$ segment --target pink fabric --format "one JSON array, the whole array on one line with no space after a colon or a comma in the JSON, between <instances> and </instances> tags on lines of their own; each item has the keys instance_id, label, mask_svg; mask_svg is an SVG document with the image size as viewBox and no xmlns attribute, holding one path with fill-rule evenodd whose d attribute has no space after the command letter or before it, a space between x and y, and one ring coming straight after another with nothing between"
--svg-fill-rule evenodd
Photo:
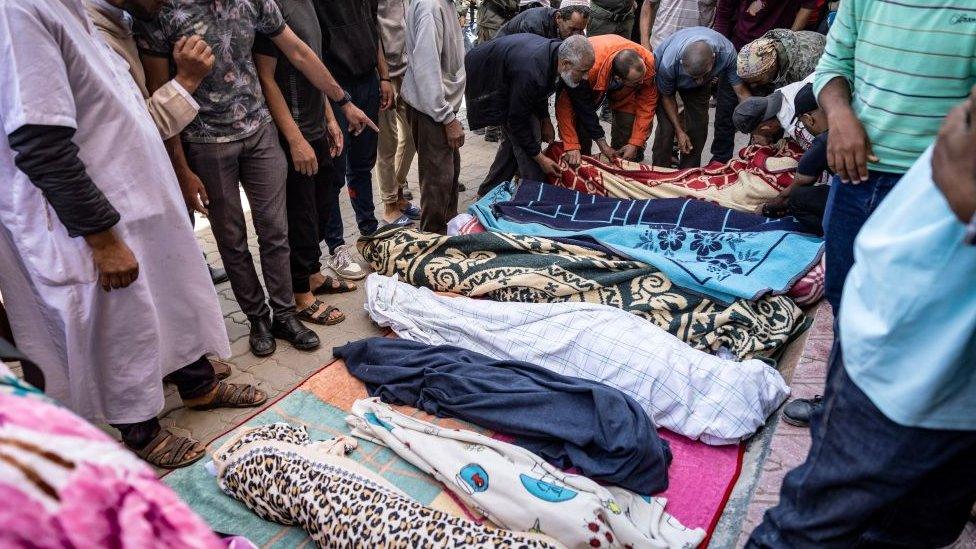
<instances>
[{"instance_id":1,"label":"pink fabric","mask_svg":"<svg viewBox=\"0 0 976 549\"><path fill-rule=\"evenodd\" d=\"M822 255L820 261L801 279L794 284L787 295L793 299L799 306L808 306L814 304L822 298L824 293L826 268L825 263L825 255Z\"/></svg>"}]
</instances>

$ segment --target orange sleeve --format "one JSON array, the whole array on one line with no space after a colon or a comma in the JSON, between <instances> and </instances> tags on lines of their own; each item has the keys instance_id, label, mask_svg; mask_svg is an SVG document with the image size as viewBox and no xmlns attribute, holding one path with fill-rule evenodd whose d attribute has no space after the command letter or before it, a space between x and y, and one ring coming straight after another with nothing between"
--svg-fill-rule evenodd
<instances>
[{"instance_id":1,"label":"orange sleeve","mask_svg":"<svg viewBox=\"0 0 976 549\"><path fill-rule=\"evenodd\" d=\"M570 99L565 91L561 91L556 102L556 116L559 135L566 151L579 150L581 149L578 136L575 126L575 114Z\"/></svg>"},{"instance_id":2,"label":"orange sleeve","mask_svg":"<svg viewBox=\"0 0 976 549\"><path fill-rule=\"evenodd\" d=\"M635 111L635 119L630 138L628 144L638 147L644 148L652 130L655 113L658 100L658 91L655 79L652 77L644 82L636 92L635 97L636 108Z\"/></svg>"}]
</instances>

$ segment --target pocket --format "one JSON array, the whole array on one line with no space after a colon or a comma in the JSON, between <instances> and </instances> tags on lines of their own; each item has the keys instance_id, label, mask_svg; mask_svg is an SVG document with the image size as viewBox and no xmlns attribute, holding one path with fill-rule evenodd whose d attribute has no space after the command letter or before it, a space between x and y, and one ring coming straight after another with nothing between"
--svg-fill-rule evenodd
<instances>
[{"instance_id":1,"label":"pocket","mask_svg":"<svg viewBox=\"0 0 976 549\"><path fill-rule=\"evenodd\" d=\"M40 200L33 201L37 207L29 209L40 214L31 216L21 216L4 220L14 237L13 242L27 270L35 282L48 286L63 286L93 283L98 279L91 252L83 238L71 238L50 205L39 195Z\"/></svg>"}]
</instances>

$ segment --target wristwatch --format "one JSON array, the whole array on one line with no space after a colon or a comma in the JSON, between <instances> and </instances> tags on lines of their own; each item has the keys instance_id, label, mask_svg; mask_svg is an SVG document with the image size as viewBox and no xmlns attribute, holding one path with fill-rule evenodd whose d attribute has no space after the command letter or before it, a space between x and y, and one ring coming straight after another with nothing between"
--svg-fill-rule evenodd
<instances>
[{"instance_id":1,"label":"wristwatch","mask_svg":"<svg viewBox=\"0 0 976 549\"><path fill-rule=\"evenodd\" d=\"M334 102L335 107L343 107L352 100L351 96L348 92L344 90L342 99Z\"/></svg>"}]
</instances>

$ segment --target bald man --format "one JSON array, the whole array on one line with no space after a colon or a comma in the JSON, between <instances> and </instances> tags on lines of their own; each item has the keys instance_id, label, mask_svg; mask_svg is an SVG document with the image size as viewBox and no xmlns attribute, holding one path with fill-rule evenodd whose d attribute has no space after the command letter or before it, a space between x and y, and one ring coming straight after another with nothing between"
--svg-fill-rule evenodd
<instances>
[{"instance_id":1,"label":"bald man","mask_svg":"<svg viewBox=\"0 0 976 549\"><path fill-rule=\"evenodd\" d=\"M672 34L654 51L659 97L657 112L658 127L653 145L652 160L654 165L671 166L672 147L676 138L680 155L678 168L700 167L703 147L707 136L709 85L714 78L723 76L729 80L740 101L750 97L750 92L736 73L736 51L729 40L715 31L705 27L691 27ZM683 117L679 118L676 94L681 96L685 108Z\"/></svg>"}]
</instances>

